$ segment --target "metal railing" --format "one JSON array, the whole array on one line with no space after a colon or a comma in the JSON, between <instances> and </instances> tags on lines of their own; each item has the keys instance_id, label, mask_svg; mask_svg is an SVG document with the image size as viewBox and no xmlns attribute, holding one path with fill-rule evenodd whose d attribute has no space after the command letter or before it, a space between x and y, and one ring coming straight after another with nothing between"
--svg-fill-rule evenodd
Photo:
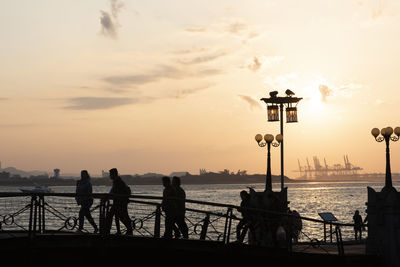
<instances>
[{"instance_id":1,"label":"metal railing","mask_svg":"<svg viewBox=\"0 0 400 267\"><path fill-rule=\"evenodd\" d=\"M32 238L39 234L53 234L69 232L76 232L78 223L78 215L80 207L76 204L75 197L88 195L78 195L74 193L10 193L0 193L0 233L11 235L26 234ZM192 200L187 199L185 219L189 229L189 239L195 239L217 241L225 243L240 242L259 245L272 245L267 242L258 242L262 240L276 240L275 233L270 231L268 236L265 229L274 229L278 226L282 226L286 234L286 241L283 246L291 250L293 245L290 221L290 214L269 211L257 209L248 209L248 211L258 215L258 221L253 221L252 225L244 225L250 229L244 240L238 240L236 231L239 223L242 219L239 206ZM165 224L163 219L165 215L161 207L162 197L154 196L133 195L129 196L128 212L132 221L133 235L157 238L162 237L163 230L165 230ZM309 244L315 247L327 242L326 232L322 232L327 223L317 219L301 217L303 227L297 243ZM100 229L99 234L107 235L105 228L106 220L114 195L106 194L92 194L94 202L91 208L91 213ZM353 224L345 224L331 221L331 230L333 226L335 231L330 231L329 241L336 243L338 247L338 255L344 255L343 242L354 239ZM124 234L127 230L121 225L122 231L114 224L109 234ZM89 233L94 230L85 219L84 233Z\"/></svg>"}]
</instances>

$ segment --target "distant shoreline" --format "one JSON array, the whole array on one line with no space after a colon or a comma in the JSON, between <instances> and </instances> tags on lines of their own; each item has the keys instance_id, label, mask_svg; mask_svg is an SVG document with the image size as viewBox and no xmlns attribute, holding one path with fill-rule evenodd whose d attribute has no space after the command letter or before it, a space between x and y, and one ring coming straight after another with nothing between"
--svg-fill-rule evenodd
<instances>
[{"instance_id":1,"label":"distant shoreline","mask_svg":"<svg viewBox=\"0 0 400 267\"><path fill-rule=\"evenodd\" d=\"M244 175L210 174L206 174L204 175L188 175L180 177L182 185L198 184L196 185L231 184L265 184L265 174ZM75 186L77 179L48 179L42 178L38 179L26 178L12 178L8 179L0 179L0 186L33 186L37 185L52 186ZM324 183L347 182L360 182L383 183L384 179L380 178L358 179L347 179L349 180L337 179L311 180L295 179L291 179L285 176L284 183ZM127 175L121 175L122 179L129 185L161 185L161 177L142 177ZM111 181L109 178L101 177L92 177L92 184L95 186L111 186ZM272 183L280 183L280 176L276 175L272 175ZM399 180L393 179L394 183Z\"/></svg>"}]
</instances>

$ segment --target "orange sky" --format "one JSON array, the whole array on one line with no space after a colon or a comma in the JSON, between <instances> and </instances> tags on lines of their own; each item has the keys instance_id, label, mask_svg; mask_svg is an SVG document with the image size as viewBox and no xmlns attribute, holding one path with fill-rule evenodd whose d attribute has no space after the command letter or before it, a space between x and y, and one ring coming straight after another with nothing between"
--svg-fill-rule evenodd
<instances>
[{"instance_id":1,"label":"orange sky","mask_svg":"<svg viewBox=\"0 0 400 267\"><path fill-rule=\"evenodd\" d=\"M60 168L62 173L78 173L83 168L94 174L116 166L123 173L133 173L187 171L196 174L201 167L213 172L226 169L261 173L265 171L265 150L259 148L254 140L255 134L279 134L279 123L267 123L265 105L258 99L268 96L268 91L277 90L282 96L288 87L303 99L298 106L298 123L284 125L286 175L296 178L297 158L304 166L306 157L311 161L314 155L330 164L343 163L343 155L348 155L350 162L369 172L385 172L385 146L375 142L369 132L373 127L400 126L397 114L400 52L400 3L396 1L217 1L132 1L124 0L60 1L25 1L4 2L0 14L0 159L4 165L27 170L39 169L50 172L54 168ZM400 142L391 144L392 172L400 172ZM279 148L272 150L272 174L279 174Z\"/></svg>"}]
</instances>

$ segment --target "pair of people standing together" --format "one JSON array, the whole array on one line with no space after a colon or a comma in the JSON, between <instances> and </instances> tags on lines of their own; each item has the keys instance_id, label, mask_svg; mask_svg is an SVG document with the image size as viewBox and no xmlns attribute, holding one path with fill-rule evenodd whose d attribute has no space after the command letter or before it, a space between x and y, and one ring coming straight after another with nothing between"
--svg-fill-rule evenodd
<instances>
[{"instance_id":1,"label":"pair of people standing together","mask_svg":"<svg viewBox=\"0 0 400 267\"><path fill-rule=\"evenodd\" d=\"M188 227L185 221L185 203L186 195L184 190L180 185L180 177L173 177L172 184L169 177L165 176L162 180L164 188L163 192L162 209L165 213L165 229L164 238L172 238L173 231L175 233L175 237L179 237L182 233L182 237L186 239L188 238Z\"/></svg>"},{"instance_id":2,"label":"pair of people standing together","mask_svg":"<svg viewBox=\"0 0 400 267\"><path fill-rule=\"evenodd\" d=\"M110 193L111 194L117 195L113 197L113 204L108 212L105 223L106 232L109 233L111 228L113 217L115 216L116 222L120 220L125 226L127 230L126 234L131 236L133 231L131 219L129 217L127 207L131 191L129 187L120 177L116 168L114 168L109 171L111 179L113 183ZM93 203L92 190L92 185L90 181L90 177L87 171L83 170L81 173L81 179L77 181L76 192L77 193L76 200L77 204L81 206L79 213L78 231L83 231L84 220L85 216L94 229L94 233L98 233L98 228L91 215L90 209Z\"/></svg>"}]
</instances>

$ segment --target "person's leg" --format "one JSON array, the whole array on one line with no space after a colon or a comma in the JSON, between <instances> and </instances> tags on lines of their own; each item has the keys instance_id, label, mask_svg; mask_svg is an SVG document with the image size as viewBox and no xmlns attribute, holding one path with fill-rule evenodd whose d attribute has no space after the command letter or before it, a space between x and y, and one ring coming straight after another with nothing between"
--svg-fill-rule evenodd
<instances>
[{"instance_id":1,"label":"person's leg","mask_svg":"<svg viewBox=\"0 0 400 267\"><path fill-rule=\"evenodd\" d=\"M96 233L98 230L98 228L91 214L90 207L91 209L92 203L88 203L88 204L84 206L84 215L87 219L90 224L91 224L95 231Z\"/></svg>"},{"instance_id":2,"label":"person's leg","mask_svg":"<svg viewBox=\"0 0 400 267\"><path fill-rule=\"evenodd\" d=\"M173 224L175 223L175 220L173 216L172 216L168 213L166 213L165 216L165 229L164 238L172 239Z\"/></svg>"},{"instance_id":3,"label":"person's leg","mask_svg":"<svg viewBox=\"0 0 400 267\"><path fill-rule=\"evenodd\" d=\"M178 224L179 230L182 234L184 239L188 239L188 227L185 221L185 216L183 215L179 216L177 216L176 223Z\"/></svg>"},{"instance_id":4,"label":"person's leg","mask_svg":"<svg viewBox=\"0 0 400 267\"><path fill-rule=\"evenodd\" d=\"M114 218L117 232L118 235L121 235L120 225L120 221L118 215L116 214Z\"/></svg>"},{"instance_id":5,"label":"person's leg","mask_svg":"<svg viewBox=\"0 0 400 267\"><path fill-rule=\"evenodd\" d=\"M177 227L177 222L173 224L173 229L174 237L178 239L179 238L181 237L181 233L178 226Z\"/></svg>"},{"instance_id":6,"label":"person's leg","mask_svg":"<svg viewBox=\"0 0 400 267\"><path fill-rule=\"evenodd\" d=\"M115 206L113 205L108 212L106 217L105 224L105 233L108 234L109 234L111 230L112 222L113 218L116 213L115 208Z\"/></svg>"},{"instance_id":7,"label":"person's leg","mask_svg":"<svg viewBox=\"0 0 400 267\"><path fill-rule=\"evenodd\" d=\"M84 207L85 206L81 205L79 213L78 222L78 229L79 231L83 229L84 221Z\"/></svg>"},{"instance_id":8,"label":"person's leg","mask_svg":"<svg viewBox=\"0 0 400 267\"><path fill-rule=\"evenodd\" d=\"M118 213L117 215L119 219L123 223L127 230L127 234L129 234L131 235L133 231L132 227L132 223L127 210L127 204L123 203L121 203L118 207Z\"/></svg>"},{"instance_id":9,"label":"person's leg","mask_svg":"<svg viewBox=\"0 0 400 267\"><path fill-rule=\"evenodd\" d=\"M241 219L237 225L236 230L236 234L237 240L239 240L241 235L241 231L244 225L244 223L243 218L242 221Z\"/></svg>"}]
</instances>

